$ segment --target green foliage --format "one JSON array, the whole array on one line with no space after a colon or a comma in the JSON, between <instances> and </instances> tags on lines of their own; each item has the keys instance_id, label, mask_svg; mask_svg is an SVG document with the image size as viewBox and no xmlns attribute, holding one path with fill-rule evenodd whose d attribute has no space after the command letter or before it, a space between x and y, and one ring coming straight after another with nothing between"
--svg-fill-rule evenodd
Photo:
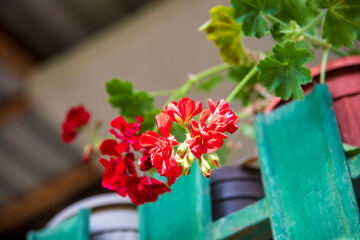
<instances>
[{"instance_id":1,"label":"green foliage","mask_svg":"<svg viewBox=\"0 0 360 240\"><path fill-rule=\"evenodd\" d=\"M223 76L221 75L216 75L214 76L209 78L203 81L198 85L197 89L202 91L206 93L207 94L209 93L219 85L223 80Z\"/></svg>"},{"instance_id":2,"label":"green foliage","mask_svg":"<svg viewBox=\"0 0 360 240\"><path fill-rule=\"evenodd\" d=\"M241 31L241 25L236 23L233 17L234 9L226 7L219 5L220 6L213 7L210 11L211 20L204 25L199 28L208 34L208 40L213 41L219 49L221 57L224 62L232 64L240 64L246 60L247 55L244 50L242 46Z\"/></svg>"},{"instance_id":3,"label":"green foliage","mask_svg":"<svg viewBox=\"0 0 360 240\"><path fill-rule=\"evenodd\" d=\"M254 36L258 38L263 38L264 34L268 29L268 25L267 21L263 18L262 14L264 13L268 14L272 14L276 13L279 9L279 0L231 0L231 4L235 9L234 15L236 22L242 24L243 31L246 36Z\"/></svg>"},{"instance_id":4,"label":"green foliage","mask_svg":"<svg viewBox=\"0 0 360 240\"><path fill-rule=\"evenodd\" d=\"M245 106L249 105L252 101L252 96L254 92L254 87L257 82L257 74L255 74L243 88L235 97L241 101L243 106ZM243 79L247 74L254 66L255 65L251 65L247 66L240 66L232 68L229 72L229 79L235 83L237 84L243 80ZM261 94L256 96L258 98L262 98Z\"/></svg>"},{"instance_id":5,"label":"green foliage","mask_svg":"<svg viewBox=\"0 0 360 240\"><path fill-rule=\"evenodd\" d=\"M307 3L308 6L320 8L327 9L327 11L322 31L322 37L326 39L328 43L332 44L335 47L340 47L343 45L348 47L352 47L354 41L357 36L358 32L360 28L360 2L357 0L308 0Z\"/></svg>"},{"instance_id":6,"label":"green foliage","mask_svg":"<svg viewBox=\"0 0 360 240\"><path fill-rule=\"evenodd\" d=\"M141 130L144 131L152 128L155 120L155 115L160 111L153 108L153 98L144 91L136 91L130 81L122 81L118 79L113 79L106 83L106 89L109 96L108 100L111 105L115 108L120 109L120 115L124 116L128 121L135 121L136 116L144 116L144 122Z\"/></svg>"},{"instance_id":7,"label":"green foliage","mask_svg":"<svg viewBox=\"0 0 360 240\"><path fill-rule=\"evenodd\" d=\"M275 95L287 101L290 97L295 100L302 99L305 97L301 85L312 81L311 72L308 68L304 67L304 63L308 62L312 53L305 49L296 49L296 42L286 42L282 44L277 43L273 49L274 56L267 57L258 63L258 68L260 71L258 78L270 91L274 90Z\"/></svg>"}]
</instances>

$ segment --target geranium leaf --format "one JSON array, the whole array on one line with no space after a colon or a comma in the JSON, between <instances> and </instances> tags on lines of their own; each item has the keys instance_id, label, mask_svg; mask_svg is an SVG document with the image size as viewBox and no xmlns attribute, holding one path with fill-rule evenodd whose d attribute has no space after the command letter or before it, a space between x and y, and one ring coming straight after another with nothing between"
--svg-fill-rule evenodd
<instances>
[{"instance_id":1,"label":"geranium leaf","mask_svg":"<svg viewBox=\"0 0 360 240\"><path fill-rule=\"evenodd\" d=\"M274 56L267 57L259 62L258 67L260 71L258 78L269 91L274 90L275 95L287 101L290 97L295 100L304 98L304 94L301 85L312 81L311 72L308 68L304 67L304 64L310 60L311 52L305 49L296 49L296 42L286 42L282 44L276 44L273 49Z\"/></svg>"},{"instance_id":2,"label":"geranium leaf","mask_svg":"<svg viewBox=\"0 0 360 240\"><path fill-rule=\"evenodd\" d=\"M219 48L221 57L223 61L232 64L241 64L245 59L246 55L241 44L242 44L241 35L241 25L236 23L233 17L234 13L234 9L223 6L219 6L213 7L210 11L211 20L209 21L199 28L202 31L206 32L208 35L207 40L214 41L215 45Z\"/></svg>"},{"instance_id":3,"label":"geranium leaf","mask_svg":"<svg viewBox=\"0 0 360 240\"><path fill-rule=\"evenodd\" d=\"M264 36L264 32L268 30L268 25L267 21L263 18L262 13L272 14L276 13L279 9L279 0L231 0L231 4L235 9L234 16L237 23L242 23L242 30L246 36L251 36L255 35L255 37L260 38Z\"/></svg>"},{"instance_id":4,"label":"geranium leaf","mask_svg":"<svg viewBox=\"0 0 360 240\"><path fill-rule=\"evenodd\" d=\"M131 82L127 81L122 81L118 79L113 79L106 83L106 89L109 96L108 100L113 107L120 109L120 114L125 117L129 121L134 121L137 116L144 116L144 122L147 122L146 116L150 114L154 110L153 105L153 97L149 95L143 91L136 91L133 86ZM154 125L155 122L155 114L151 120Z\"/></svg>"},{"instance_id":5,"label":"geranium leaf","mask_svg":"<svg viewBox=\"0 0 360 240\"><path fill-rule=\"evenodd\" d=\"M325 9L327 9L327 11L322 31L322 37L326 39L328 43L329 43L336 47L340 47L343 45L348 47L352 47L355 39L360 28L360 20L359 16L360 10L360 2L357 0L308 0L307 5L315 7Z\"/></svg>"}]
</instances>

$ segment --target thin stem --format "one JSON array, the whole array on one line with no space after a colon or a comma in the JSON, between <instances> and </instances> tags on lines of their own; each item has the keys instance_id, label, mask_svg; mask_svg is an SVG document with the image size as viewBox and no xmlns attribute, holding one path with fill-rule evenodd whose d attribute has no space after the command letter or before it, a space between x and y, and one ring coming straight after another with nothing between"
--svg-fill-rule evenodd
<instances>
[{"instance_id":1,"label":"thin stem","mask_svg":"<svg viewBox=\"0 0 360 240\"><path fill-rule=\"evenodd\" d=\"M284 27L288 27L288 25L279 19L269 14L265 13L263 13L270 21L274 23L274 22L277 23L278 23Z\"/></svg>"},{"instance_id":2,"label":"thin stem","mask_svg":"<svg viewBox=\"0 0 360 240\"><path fill-rule=\"evenodd\" d=\"M323 11L323 12L311 21L298 32L296 34L294 38L298 38L297 37L302 35L303 34L312 27L317 24L321 22L323 18L326 13L326 11Z\"/></svg>"},{"instance_id":3,"label":"thin stem","mask_svg":"<svg viewBox=\"0 0 360 240\"><path fill-rule=\"evenodd\" d=\"M232 65L225 63L218 65L208 69L190 77L182 86L171 95L165 104L165 106L170 102L178 98L181 98L186 95L195 84L201 80L228 69L232 67Z\"/></svg>"},{"instance_id":4,"label":"thin stem","mask_svg":"<svg viewBox=\"0 0 360 240\"><path fill-rule=\"evenodd\" d=\"M307 33L304 33L304 38L308 41L314 44L315 45L319 46L323 48L329 48L329 50L340 56L348 56L348 54L338 49L333 47L329 44L328 44L323 40L319 38L317 38Z\"/></svg>"},{"instance_id":5,"label":"thin stem","mask_svg":"<svg viewBox=\"0 0 360 240\"><path fill-rule=\"evenodd\" d=\"M237 93L241 91L241 90L248 82L253 76L254 75L258 72L257 67L258 66L254 66L247 74L243 79L235 88L229 95L227 99L227 102L230 103L234 97L235 97Z\"/></svg>"},{"instance_id":6,"label":"thin stem","mask_svg":"<svg viewBox=\"0 0 360 240\"><path fill-rule=\"evenodd\" d=\"M329 48L325 48L323 52L321 64L320 82L321 84L325 84L325 78L326 70L326 66L329 50Z\"/></svg>"},{"instance_id":7,"label":"thin stem","mask_svg":"<svg viewBox=\"0 0 360 240\"><path fill-rule=\"evenodd\" d=\"M154 91L147 93L153 97L164 96L168 96L173 94L176 90L163 90L159 91Z\"/></svg>"}]
</instances>

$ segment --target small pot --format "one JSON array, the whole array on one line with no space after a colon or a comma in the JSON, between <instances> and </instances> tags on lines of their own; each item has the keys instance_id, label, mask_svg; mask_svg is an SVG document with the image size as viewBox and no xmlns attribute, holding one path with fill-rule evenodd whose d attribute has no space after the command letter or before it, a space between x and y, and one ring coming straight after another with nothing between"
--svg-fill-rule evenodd
<instances>
[{"instance_id":1,"label":"small pot","mask_svg":"<svg viewBox=\"0 0 360 240\"><path fill-rule=\"evenodd\" d=\"M210 178L211 186L212 203L213 221L237 211L255 202L264 197L264 193L259 170L238 166L232 166L230 167L225 167L214 171Z\"/></svg>"},{"instance_id":2,"label":"small pot","mask_svg":"<svg viewBox=\"0 0 360 240\"><path fill-rule=\"evenodd\" d=\"M342 140L344 143L355 146L360 147L360 56L352 56L349 57L338 59L328 62L326 68L326 83L328 86L333 100L334 108ZM311 72L313 77L313 82L303 86L305 93L306 94L310 93L315 85L319 83L321 69L320 65L311 68ZM287 102L275 97L264 112L269 112Z\"/></svg>"}]
</instances>

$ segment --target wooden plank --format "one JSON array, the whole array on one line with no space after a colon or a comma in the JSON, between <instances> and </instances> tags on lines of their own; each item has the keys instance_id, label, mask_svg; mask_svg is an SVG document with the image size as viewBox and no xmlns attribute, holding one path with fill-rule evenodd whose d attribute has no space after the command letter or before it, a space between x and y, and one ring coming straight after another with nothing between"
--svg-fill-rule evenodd
<instances>
[{"instance_id":1,"label":"wooden plank","mask_svg":"<svg viewBox=\"0 0 360 240\"><path fill-rule=\"evenodd\" d=\"M145 240L171 239L173 240L212 239L212 221L211 206L210 181L202 175L198 166L195 162L189 175L180 177L172 187L172 192L161 195L156 203L148 203L139 207L140 219L140 239Z\"/></svg>"},{"instance_id":2,"label":"wooden plank","mask_svg":"<svg viewBox=\"0 0 360 240\"><path fill-rule=\"evenodd\" d=\"M273 235L275 239L360 239L359 211L343 149L330 95L326 85L317 85L311 94L307 95L304 101L295 101L282 107L267 115L260 115L256 117L257 144L259 151L259 158Z\"/></svg>"},{"instance_id":3,"label":"wooden plank","mask_svg":"<svg viewBox=\"0 0 360 240\"><path fill-rule=\"evenodd\" d=\"M94 168L89 165L79 165L81 166L59 177L55 180L46 184L38 189L19 199L0 209L0 232L4 232L22 223L35 217L44 211L61 203L82 189L95 183L100 180L100 175Z\"/></svg>"},{"instance_id":4,"label":"wooden plank","mask_svg":"<svg viewBox=\"0 0 360 240\"><path fill-rule=\"evenodd\" d=\"M257 240L268 239L272 236L269 218L265 198L234 213L230 215L224 217L214 222L213 229L214 239L240 239L244 240L257 239Z\"/></svg>"}]
</instances>

